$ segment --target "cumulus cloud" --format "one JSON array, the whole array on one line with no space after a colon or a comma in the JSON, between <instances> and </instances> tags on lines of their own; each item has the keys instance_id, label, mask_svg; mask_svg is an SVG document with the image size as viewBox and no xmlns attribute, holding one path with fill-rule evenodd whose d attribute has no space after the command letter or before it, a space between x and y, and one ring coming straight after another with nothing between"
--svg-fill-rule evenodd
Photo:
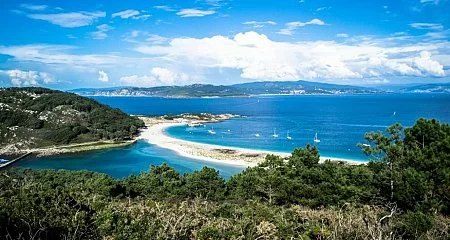
<instances>
[{"instance_id":1,"label":"cumulus cloud","mask_svg":"<svg viewBox=\"0 0 450 240\"><path fill-rule=\"evenodd\" d=\"M276 33L283 35L292 35L296 29L297 30L299 28L304 27L308 25L325 25L325 21L324 23L322 20L315 18L317 19L312 19L311 21L305 22L296 21L294 22L290 22L285 24L285 28L281 29Z\"/></svg>"},{"instance_id":2,"label":"cumulus cloud","mask_svg":"<svg viewBox=\"0 0 450 240\"><path fill-rule=\"evenodd\" d=\"M437 46L429 45L417 45L397 47L383 47L370 44L350 45L337 43L333 41L324 41L302 42L293 43L272 41L266 35L252 32L237 33L233 38L218 35L210 38L174 38L167 45L157 46L141 46L134 49L139 52L165 58L172 62L180 62L194 66L202 66L208 68L227 68L241 70L241 78L263 80L287 80L310 79L342 79L387 76L445 76L442 64L432 58L431 51L436 50Z\"/></svg>"},{"instance_id":3,"label":"cumulus cloud","mask_svg":"<svg viewBox=\"0 0 450 240\"><path fill-rule=\"evenodd\" d=\"M43 83L48 84L54 82L54 81L53 77L49 74L44 72L32 71L26 71L15 69L13 70L0 70L0 74L8 76L11 82L11 85L18 87L25 86L37 86Z\"/></svg>"},{"instance_id":4,"label":"cumulus cloud","mask_svg":"<svg viewBox=\"0 0 450 240\"><path fill-rule=\"evenodd\" d=\"M102 82L107 82L109 81L109 77L107 73L104 71L102 70L98 72L99 76L98 80Z\"/></svg>"},{"instance_id":5,"label":"cumulus cloud","mask_svg":"<svg viewBox=\"0 0 450 240\"><path fill-rule=\"evenodd\" d=\"M92 12L80 11L82 12L53 13L49 14L28 14L27 17L39 20L43 20L56 25L67 28L73 28L85 26L89 25L96 21L98 18L102 18L106 16L105 12L98 11Z\"/></svg>"},{"instance_id":6,"label":"cumulus cloud","mask_svg":"<svg viewBox=\"0 0 450 240\"><path fill-rule=\"evenodd\" d=\"M415 65L422 73L424 75L430 74L434 76L445 76L444 68L443 67L438 61L431 59L431 53L427 51L422 51L419 56L414 58L414 63Z\"/></svg>"},{"instance_id":7,"label":"cumulus cloud","mask_svg":"<svg viewBox=\"0 0 450 240\"><path fill-rule=\"evenodd\" d=\"M151 69L151 70L149 75L144 75L140 76L136 75L126 76L120 78L121 82L127 85L147 87L151 86L164 85L170 85L179 84L185 82L189 80L189 76L184 73L178 73L168 69L159 67L155 67Z\"/></svg>"},{"instance_id":8,"label":"cumulus cloud","mask_svg":"<svg viewBox=\"0 0 450 240\"><path fill-rule=\"evenodd\" d=\"M107 32L115 28L103 23L102 25L97 26L97 31L93 32L91 32L91 35L93 39L98 39L98 40L107 38L108 35Z\"/></svg>"},{"instance_id":9,"label":"cumulus cloud","mask_svg":"<svg viewBox=\"0 0 450 240\"><path fill-rule=\"evenodd\" d=\"M189 8L191 9L183 9L177 12L176 14L182 17L201 17L214 14L217 13L213 10L205 10L195 9Z\"/></svg>"}]
</instances>

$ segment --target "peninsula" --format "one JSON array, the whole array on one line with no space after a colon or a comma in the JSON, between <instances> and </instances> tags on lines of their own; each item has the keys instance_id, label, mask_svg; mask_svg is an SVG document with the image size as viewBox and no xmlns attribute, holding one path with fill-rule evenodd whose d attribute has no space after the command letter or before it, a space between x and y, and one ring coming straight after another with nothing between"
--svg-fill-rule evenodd
<instances>
[{"instance_id":1,"label":"peninsula","mask_svg":"<svg viewBox=\"0 0 450 240\"><path fill-rule=\"evenodd\" d=\"M98 149L122 146L132 143L144 124L140 119L131 116L121 111L99 103L94 100L71 93L41 88L0 88L0 156L15 156L30 152L40 155L45 155Z\"/></svg>"}]
</instances>

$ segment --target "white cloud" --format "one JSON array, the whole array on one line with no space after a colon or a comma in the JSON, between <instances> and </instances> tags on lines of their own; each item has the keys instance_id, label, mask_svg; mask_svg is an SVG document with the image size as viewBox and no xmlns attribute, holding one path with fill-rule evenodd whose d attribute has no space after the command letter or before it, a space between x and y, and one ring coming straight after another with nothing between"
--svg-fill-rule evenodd
<instances>
[{"instance_id":1,"label":"white cloud","mask_svg":"<svg viewBox=\"0 0 450 240\"><path fill-rule=\"evenodd\" d=\"M267 80L329 79L343 79L388 76L444 76L443 65L431 57L431 52L437 50L439 46L429 44L394 47L387 47L377 46L372 43L361 43L357 45L340 44L333 41L298 42L294 43L272 41L265 35L254 32L238 33L232 38L217 35L209 38L173 38L168 45L158 46L139 46L135 50L139 52L156 56L171 62L177 62L197 67L214 68L218 69L227 68L241 71L241 77L246 79Z\"/></svg>"},{"instance_id":2,"label":"white cloud","mask_svg":"<svg viewBox=\"0 0 450 240\"><path fill-rule=\"evenodd\" d=\"M118 12L112 14L112 18L121 17L119 18L126 19L131 18L137 20L141 19L144 20L145 20L152 16L148 14L142 14L141 16L141 12L137 10L131 9L127 9L129 10L126 10Z\"/></svg>"},{"instance_id":3,"label":"white cloud","mask_svg":"<svg viewBox=\"0 0 450 240\"><path fill-rule=\"evenodd\" d=\"M420 0L420 3L427 4L431 3L432 4L438 5L440 1L441 0Z\"/></svg>"},{"instance_id":4,"label":"white cloud","mask_svg":"<svg viewBox=\"0 0 450 240\"><path fill-rule=\"evenodd\" d=\"M28 14L27 17L34 19L43 20L59 26L69 28L73 28L85 26L90 25L98 19L106 16L105 12L98 11L94 12L87 12L84 11L80 12L57 13L51 14Z\"/></svg>"},{"instance_id":5,"label":"white cloud","mask_svg":"<svg viewBox=\"0 0 450 240\"><path fill-rule=\"evenodd\" d=\"M331 9L333 7L329 6L327 7L320 7L315 10L318 12Z\"/></svg>"},{"instance_id":6,"label":"white cloud","mask_svg":"<svg viewBox=\"0 0 450 240\"><path fill-rule=\"evenodd\" d=\"M127 9L129 10L126 10L118 12L112 14L112 18L119 17L123 19L127 19L131 17L139 15L140 13L139 11L131 9Z\"/></svg>"},{"instance_id":7,"label":"white cloud","mask_svg":"<svg viewBox=\"0 0 450 240\"><path fill-rule=\"evenodd\" d=\"M109 77L107 73L104 71L102 70L98 72L99 76L98 80L102 82L107 82L109 81Z\"/></svg>"},{"instance_id":8,"label":"white cloud","mask_svg":"<svg viewBox=\"0 0 450 240\"><path fill-rule=\"evenodd\" d=\"M152 34L146 31L133 30L133 31L128 32L125 36L123 40L127 42L136 43L143 43L162 44L166 43L171 39L156 34Z\"/></svg>"},{"instance_id":9,"label":"white cloud","mask_svg":"<svg viewBox=\"0 0 450 240\"><path fill-rule=\"evenodd\" d=\"M202 1L206 4L214 7L221 7L225 5L227 0L199 0Z\"/></svg>"},{"instance_id":10,"label":"white cloud","mask_svg":"<svg viewBox=\"0 0 450 240\"><path fill-rule=\"evenodd\" d=\"M15 61L19 61L28 62L28 61L54 65L66 65L72 68L90 68L94 65L112 66L120 61L123 62L125 59L113 54L74 54L68 53L72 50L77 49L77 47L61 45L24 45L22 46L7 46L9 47L0 46L0 53L12 56L14 57Z\"/></svg>"},{"instance_id":11,"label":"white cloud","mask_svg":"<svg viewBox=\"0 0 450 240\"><path fill-rule=\"evenodd\" d=\"M154 6L155 9L158 9L170 12L178 11L173 8L169 6L165 5L157 5L159 6Z\"/></svg>"},{"instance_id":12,"label":"white cloud","mask_svg":"<svg viewBox=\"0 0 450 240\"><path fill-rule=\"evenodd\" d=\"M277 23L273 21L246 21L248 22L244 22L241 24L248 25L252 25L253 28L261 28L267 25L276 25Z\"/></svg>"},{"instance_id":13,"label":"white cloud","mask_svg":"<svg viewBox=\"0 0 450 240\"><path fill-rule=\"evenodd\" d=\"M138 76L138 75L125 76L120 78L121 82L127 85L145 87L163 85L172 85L181 83L186 82L190 79L188 75L184 73L178 73L168 69L159 67L155 67L151 69L151 70L149 75Z\"/></svg>"},{"instance_id":14,"label":"white cloud","mask_svg":"<svg viewBox=\"0 0 450 240\"><path fill-rule=\"evenodd\" d=\"M442 30L443 28L444 27L440 24L434 23L412 23L408 25L411 26L413 28L424 30Z\"/></svg>"},{"instance_id":15,"label":"white cloud","mask_svg":"<svg viewBox=\"0 0 450 240\"><path fill-rule=\"evenodd\" d=\"M337 36L335 37L343 38L347 38L350 36L346 33L339 33L335 35Z\"/></svg>"},{"instance_id":16,"label":"white cloud","mask_svg":"<svg viewBox=\"0 0 450 240\"><path fill-rule=\"evenodd\" d=\"M206 10L194 9L190 8L192 9L183 9L177 12L176 14L182 17L201 17L214 14L217 13L213 10Z\"/></svg>"},{"instance_id":17,"label":"white cloud","mask_svg":"<svg viewBox=\"0 0 450 240\"><path fill-rule=\"evenodd\" d=\"M54 80L52 76L47 73L43 72L31 71L24 71L16 69L14 70L0 70L0 74L7 75L11 81L11 85L19 87L24 86L37 86L43 83L48 84L54 82Z\"/></svg>"},{"instance_id":18,"label":"white cloud","mask_svg":"<svg viewBox=\"0 0 450 240\"><path fill-rule=\"evenodd\" d=\"M424 75L429 74L433 75L434 76L445 76L444 70L442 65L438 62L432 59L431 58L431 53L427 51L422 51L421 53L420 51L420 56L414 58L414 62L416 66Z\"/></svg>"},{"instance_id":19,"label":"white cloud","mask_svg":"<svg viewBox=\"0 0 450 240\"><path fill-rule=\"evenodd\" d=\"M48 8L48 6L46 5L40 5L25 3L27 4L21 4L20 7L28 10L35 11L42 11Z\"/></svg>"},{"instance_id":20,"label":"white cloud","mask_svg":"<svg viewBox=\"0 0 450 240\"><path fill-rule=\"evenodd\" d=\"M278 32L276 33L283 35L292 35L296 29L307 26L308 25L325 25L325 21L324 23L322 20L315 18L317 19L312 19L311 21L305 22L298 22L300 21L286 23L285 26L286 27L282 29Z\"/></svg>"},{"instance_id":21,"label":"white cloud","mask_svg":"<svg viewBox=\"0 0 450 240\"><path fill-rule=\"evenodd\" d=\"M93 32L91 32L91 35L93 39L97 39L99 40L107 38L107 32L115 28L106 24L102 24L102 25L97 26L97 31Z\"/></svg>"}]
</instances>

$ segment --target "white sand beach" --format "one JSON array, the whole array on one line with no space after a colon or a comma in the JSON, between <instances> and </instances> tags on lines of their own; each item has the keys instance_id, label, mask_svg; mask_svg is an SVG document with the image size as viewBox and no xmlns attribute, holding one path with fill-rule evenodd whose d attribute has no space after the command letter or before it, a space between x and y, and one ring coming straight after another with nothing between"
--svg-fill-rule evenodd
<instances>
[{"instance_id":1,"label":"white sand beach","mask_svg":"<svg viewBox=\"0 0 450 240\"><path fill-rule=\"evenodd\" d=\"M183 156L196 159L207 161L217 162L225 164L231 164L241 166L255 166L262 161L263 161L268 154L272 154L284 157L290 156L290 153L275 152L259 150L231 147L216 145L193 142L174 138L165 134L164 130L170 127L184 125L188 123L193 123L191 120L185 119L166 120L158 117L140 117L146 124L147 128L141 131L139 138L145 140L151 144L154 144L160 147L174 151ZM329 160L334 161L340 161L352 164L364 164L361 162L345 159L325 157L321 157L321 161ZM202 121L194 121L197 123Z\"/></svg>"}]
</instances>

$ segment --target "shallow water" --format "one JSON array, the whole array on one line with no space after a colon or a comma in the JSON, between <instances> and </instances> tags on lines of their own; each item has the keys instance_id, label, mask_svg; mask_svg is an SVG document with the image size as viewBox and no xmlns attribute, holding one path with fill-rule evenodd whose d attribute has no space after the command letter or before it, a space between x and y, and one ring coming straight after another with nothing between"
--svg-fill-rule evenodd
<instances>
[{"instance_id":1,"label":"shallow water","mask_svg":"<svg viewBox=\"0 0 450 240\"><path fill-rule=\"evenodd\" d=\"M153 165L157 166L166 163L177 170L181 173L193 172L195 170L199 170L204 166L212 167L219 170L220 175L227 179L232 175L242 171L245 168L229 165L212 163L180 156L171 151L159 148L142 140L138 140L135 144L126 147L86 152L81 153L34 159L25 159L16 163L13 167L20 167L38 169L57 169L80 170L89 170L108 174L116 178L121 178L129 176L131 174L138 174L143 171L147 171Z\"/></svg>"}]
</instances>

